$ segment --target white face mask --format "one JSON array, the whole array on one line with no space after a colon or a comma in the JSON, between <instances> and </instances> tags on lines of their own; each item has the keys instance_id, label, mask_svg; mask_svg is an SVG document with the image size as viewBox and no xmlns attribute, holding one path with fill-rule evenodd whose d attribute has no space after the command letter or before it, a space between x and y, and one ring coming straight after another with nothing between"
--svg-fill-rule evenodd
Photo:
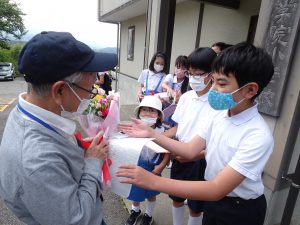
<instances>
[{"instance_id":1,"label":"white face mask","mask_svg":"<svg viewBox=\"0 0 300 225\"><path fill-rule=\"evenodd\" d=\"M148 117L140 117L140 118L143 122L147 123L147 125L151 126L155 124L157 122L157 118L155 117L156 118Z\"/></svg>"},{"instance_id":2,"label":"white face mask","mask_svg":"<svg viewBox=\"0 0 300 225\"><path fill-rule=\"evenodd\" d=\"M159 72L163 70L164 66L159 64L154 64L154 68L156 72Z\"/></svg>"},{"instance_id":3,"label":"white face mask","mask_svg":"<svg viewBox=\"0 0 300 225\"><path fill-rule=\"evenodd\" d=\"M198 76L196 79L195 76L189 76L189 84L192 89L197 92L202 91L206 88L209 82L206 84L205 85L204 81L207 76Z\"/></svg>"},{"instance_id":4,"label":"white face mask","mask_svg":"<svg viewBox=\"0 0 300 225\"><path fill-rule=\"evenodd\" d=\"M62 109L61 114L61 116L69 119L73 119L73 120L77 118L78 116L83 114L83 112L87 109L90 102L90 100L88 99L81 99L78 95L72 88L68 83L67 84L70 89L80 102L80 103L76 111L77 112L69 112L65 110L64 109L62 105L60 105L61 109Z\"/></svg>"},{"instance_id":5,"label":"white face mask","mask_svg":"<svg viewBox=\"0 0 300 225\"><path fill-rule=\"evenodd\" d=\"M187 70L181 69L179 69L175 67L175 68L174 72L177 77L177 78L181 79L184 78Z\"/></svg>"}]
</instances>

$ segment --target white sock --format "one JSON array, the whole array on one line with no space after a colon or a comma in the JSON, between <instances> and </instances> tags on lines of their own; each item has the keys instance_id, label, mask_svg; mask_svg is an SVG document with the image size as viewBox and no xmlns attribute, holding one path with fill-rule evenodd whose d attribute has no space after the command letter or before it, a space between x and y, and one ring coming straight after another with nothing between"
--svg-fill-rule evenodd
<instances>
[{"instance_id":1,"label":"white sock","mask_svg":"<svg viewBox=\"0 0 300 225\"><path fill-rule=\"evenodd\" d=\"M202 213L199 217L195 217L189 216L188 224L186 225L202 225Z\"/></svg>"},{"instance_id":2,"label":"white sock","mask_svg":"<svg viewBox=\"0 0 300 225\"><path fill-rule=\"evenodd\" d=\"M184 214L185 210L185 206L184 205L180 207L176 207L172 206L172 211L173 225L183 225Z\"/></svg>"},{"instance_id":3,"label":"white sock","mask_svg":"<svg viewBox=\"0 0 300 225\"><path fill-rule=\"evenodd\" d=\"M145 213L151 217L152 217L153 212L156 204L156 201L151 201L153 202L147 201L146 209Z\"/></svg>"},{"instance_id":4,"label":"white sock","mask_svg":"<svg viewBox=\"0 0 300 225\"><path fill-rule=\"evenodd\" d=\"M139 205L137 206L132 205L132 210L136 211L134 212L139 212L140 210L140 206Z\"/></svg>"}]
</instances>

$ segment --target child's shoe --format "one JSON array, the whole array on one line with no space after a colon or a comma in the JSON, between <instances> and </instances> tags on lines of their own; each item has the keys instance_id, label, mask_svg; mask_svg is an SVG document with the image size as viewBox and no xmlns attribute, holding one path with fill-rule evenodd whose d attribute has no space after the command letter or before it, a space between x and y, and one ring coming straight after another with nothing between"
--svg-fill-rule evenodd
<instances>
[{"instance_id":1,"label":"child's shoe","mask_svg":"<svg viewBox=\"0 0 300 225\"><path fill-rule=\"evenodd\" d=\"M136 212L133 210L132 209L130 215L125 224L126 225L135 225L137 221L140 216L141 212L141 210L140 210L137 212Z\"/></svg>"},{"instance_id":2,"label":"child's shoe","mask_svg":"<svg viewBox=\"0 0 300 225\"><path fill-rule=\"evenodd\" d=\"M141 225L151 225L153 222L153 218L149 216L149 215L145 213L142 218L142 220L140 224Z\"/></svg>"}]
</instances>

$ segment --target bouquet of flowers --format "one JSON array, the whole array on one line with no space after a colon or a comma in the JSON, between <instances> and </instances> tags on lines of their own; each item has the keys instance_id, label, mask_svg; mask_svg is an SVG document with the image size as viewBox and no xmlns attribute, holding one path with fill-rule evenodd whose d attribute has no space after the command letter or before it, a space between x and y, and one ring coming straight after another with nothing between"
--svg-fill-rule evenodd
<instances>
[{"instance_id":1,"label":"bouquet of flowers","mask_svg":"<svg viewBox=\"0 0 300 225\"><path fill-rule=\"evenodd\" d=\"M100 117L104 119L105 119L108 114L111 101L111 99L105 98L99 97L101 98L97 98L91 99L88 107L85 111L84 114L87 114L85 115L92 113L92 114Z\"/></svg>"},{"instance_id":2,"label":"bouquet of flowers","mask_svg":"<svg viewBox=\"0 0 300 225\"><path fill-rule=\"evenodd\" d=\"M90 137L94 137L101 129L104 133L109 126L109 131L108 135L115 131L120 121L119 93L115 93L114 91L109 92L109 95L106 95L104 89L98 88L98 95L91 99L88 107L80 117L79 122L82 128L86 134Z\"/></svg>"},{"instance_id":3,"label":"bouquet of flowers","mask_svg":"<svg viewBox=\"0 0 300 225\"><path fill-rule=\"evenodd\" d=\"M89 101L90 103L84 114L79 116L79 122L83 130L89 137L93 137L97 135L101 130L104 132L103 138L108 139L111 133L115 131L120 121L119 93L115 93L114 91L110 92L109 95L105 95L105 91L101 89L98 89L98 95ZM102 170L102 174L103 182L106 187L110 187L110 178L109 167L112 162L109 158L103 163ZM86 149L89 147L90 143L85 141L82 138L80 132L75 135L83 148ZM101 138L100 142L103 140Z\"/></svg>"}]
</instances>

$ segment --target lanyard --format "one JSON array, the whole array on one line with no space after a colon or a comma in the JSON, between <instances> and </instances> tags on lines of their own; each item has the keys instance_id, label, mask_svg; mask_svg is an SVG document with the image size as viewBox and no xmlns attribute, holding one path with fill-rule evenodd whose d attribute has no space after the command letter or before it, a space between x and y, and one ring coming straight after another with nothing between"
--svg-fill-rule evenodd
<instances>
[{"instance_id":1,"label":"lanyard","mask_svg":"<svg viewBox=\"0 0 300 225\"><path fill-rule=\"evenodd\" d=\"M157 91L163 78L163 76L161 76L159 81L155 89L154 90L155 93L159 92ZM146 80L146 91L144 92L148 93L148 81L149 75L149 71L148 69Z\"/></svg>"},{"instance_id":2,"label":"lanyard","mask_svg":"<svg viewBox=\"0 0 300 225\"><path fill-rule=\"evenodd\" d=\"M60 135L56 130L47 123L40 119L24 109L24 107L23 109L19 103L18 104L17 106L20 111L30 118L43 126L48 129L51 130L56 133Z\"/></svg>"},{"instance_id":3,"label":"lanyard","mask_svg":"<svg viewBox=\"0 0 300 225\"><path fill-rule=\"evenodd\" d=\"M173 75L172 86L172 90L174 90L175 86L174 80L175 78L175 74Z\"/></svg>"}]
</instances>

